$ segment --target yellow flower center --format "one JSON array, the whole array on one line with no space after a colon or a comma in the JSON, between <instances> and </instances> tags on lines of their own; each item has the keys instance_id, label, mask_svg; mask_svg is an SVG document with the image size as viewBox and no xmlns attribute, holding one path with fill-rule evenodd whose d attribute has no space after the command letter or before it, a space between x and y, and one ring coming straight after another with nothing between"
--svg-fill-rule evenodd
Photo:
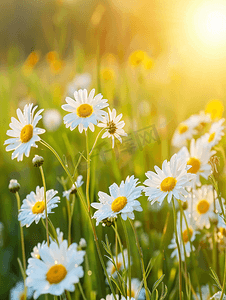
<instances>
[{"instance_id":1,"label":"yellow flower center","mask_svg":"<svg viewBox=\"0 0 226 300\"><path fill-rule=\"evenodd\" d=\"M181 134L185 133L188 129L188 126L182 123L181 123L178 128L179 133Z\"/></svg>"},{"instance_id":2,"label":"yellow flower center","mask_svg":"<svg viewBox=\"0 0 226 300\"><path fill-rule=\"evenodd\" d=\"M182 234L184 243L187 243L189 241L189 237L190 235L190 239L192 237L193 231L190 227L189 229L189 235L187 230L187 229L183 231L183 233Z\"/></svg>"},{"instance_id":3,"label":"yellow flower center","mask_svg":"<svg viewBox=\"0 0 226 300\"><path fill-rule=\"evenodd\" d=\"M35 258L40 259L40 255L39 254L35 254Z\"/></svg>"},{"instance_id":4,"label":"yellow flower center","mask_svg":"<svg viewBox=\"0 0 226 300\"><path fill-rule=\"evenodd\" d=\"M187 161L187 165L193 166L186 172L195 174L199 171L201 164L200 160L194 157L192 157Z\"/></svg>"},{"instance_id":5,"label":"yellow flower center","mask_svg":"<svg viewBox=\"0 0 226 300\"><path fill-rule=\"evenodd\" d=\"M102 76L104 80L109 81L113 80L114 78L114 71L111 69L105 69L103 70L102 71Z\"/></svg>"},{"instance_id":6,"label":"yellow flower center","mask_svg":"<svg viewBox=\"0 0 226 300\"><path fill-rule=\"evenodd\" d=\"M215 132L212 132L214 133L210 134L208 141L209 143L212 142L215 136Z\"/></svg>"},{"instance_id":7,"label":"yellow flower center","mask_svg":"<svg viewBox=\"0 0 226 300\"><path fill-rule=\"evenodd\" d=\"M168 177L166 178L161 182L160 187L161 191L168 192L173 190L176 185L177 181L175 178L171 177Z\"/></svg>"},{"instance_id":8,"label":"yellow flower center","mask_svg":"<svg viewBox=\"0 0 226 300\"><path fill-rule=\"evenodd\" d=\"M33 134L33 126L30 124L26 125L22 128L20 135L20 140L23 142L21 143L26 143L32 138Z\"/></svg>"},{"instance_id":9,"label":"yellow flower center","mask_svg":"<svg viewBox=\"0 0 226 300\"><path fill-rule=\"evenodd\" d=\"M206 115L208 112L211 116L212 121L213 120L217 118L221 118L223 113L224 109L223 103L219 100L217 99L213 99L215 100L211 100L206 106L205 111Z\"/></svg>"},{"instance_id":10,"label":"yellow flower center","mask_svg":"<svg viewBox=\"0 0 226 300\"><path fill-rule=\"evenodd\" d=\"M108 129L109 127L108 131L110 134L114 134L115 133L117 129L116 124L112 121L108 123Z\"/></svg>"},{"instance_id":11,"label":"yellow flower center","mask_svg":"<svg viewBox=\"0 0 226 300\"><path fill-rule=\"evenodd\" d=\"M220 226L219 231L222 235L222 236L226 237L226 229L222 227L221 228Z\"/></svg>"},{"instance_id":12,"label":"yellow flower center","mask_svg":"<svg viewBox=\"0 0 226 300\"><path fill-rule=\"evenodd\" d=\"M60 282L64 279L67 274L67 271L65 267L61 264L57 264L53 266L47 271L46 277L47 281L51 284L56 284Z\"/></svg>"},{"instance_id":13,"label":"yellow flower center","mask_svg":"<svg viewBox=\"0 0 226 300\"><path fill-rule=\"evenodd\" d=\"M23 291L19 296L19 300L25 300L25 295Z\"/></svg>"},{"instance_id":14,"label":"yellow flower center","mask_svg":"<svg viewBox=\"0 0 226 300\"><path fill-rule=\"evenodd\" d=\"M120 196L118 197L112 202L111 207L112 211L117 212L118 212L124 208L126 206L127 202L127 198L123 196Z\"/></svg>"},{"instance_id":15,"label":"yellow flower center","mask_svg":"<svg viewBox=\"0 0 226 300\"><path fill-rule=\"evenodd\" d=\"M39 201L37 202L36 202L34 206L32 208L32 213L34 214L38 214L43 212L45 208L45 202L43 201Z\"/></svg>"},{"instance_id":16,"label":"yellow flower center","mask_svg":"<svg viewBox=\"0 0 226 300\"><path fill-rule=\"evenodd\" d=\"M93 111L93 109L91 105L87 104L81 104L77 109L77 115L82 118L86 118L92 115Z\"/></svg>"},{"instance_id":17,"label":"yellow flower center","mask_svg":"<svg viewBox=\"0 0 226 300\"><path fill-rule=\"evenodd\" d=\"M117 263L116 264L117 270L119 270L121 268L122 264L123 263L119 262ZM111 272L111 274L114 274L116 270L115 266L113 265Z\"/></svg>"},{"instance_id":18,"label":"yellow flower center","mask_svg":"<svg viewBox=\"0 0 226 300\"><path fill-rule=\"evenodd\" d=\"M135 294L134 290L131 289L131 297L134 298L135 298ZM129 289L127 289L127 296L129 296Z\"/></svg>"},{"instance_id":19,"label":"yellow flower center","mask_svg":"<svg viewBox=\"0 0 226 300\"><path fill-rule=\"evenodd\" d=\"M205 199L203 199L199 201L197 205L197 210L199 214L204 214L208 211L210 206L209 202Z\"/></svg>"}]
</instances>

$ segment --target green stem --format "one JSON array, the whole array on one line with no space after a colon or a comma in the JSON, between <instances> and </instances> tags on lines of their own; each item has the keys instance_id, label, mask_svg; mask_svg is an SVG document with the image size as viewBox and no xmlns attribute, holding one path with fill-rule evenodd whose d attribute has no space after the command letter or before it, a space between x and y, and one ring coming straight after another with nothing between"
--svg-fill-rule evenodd
<instances>
[{"instance_id":1,"label":"green stem","mask_svg":"<svg viewBox=\"0 0 226 300\"><path fill-rule=\"evenodd\" d=\"M26 271L26 263L25 248L24 238L23 229L21 225L21 222L19 222L20 227L21 243L22 256L23 264L24 271ZM18 214L20 210L20 197L18 192L15 193L16 196L18 209Z\"/></svg>"},{"instance_id":2,"label":"green stem","mask_svg":"<svg viewBox=\"0 0 226 300\"><path fill-rule=\"evenodd\" d=\"M113 230L114 228L115 234L119 243L120 250L122 254L122 255L124 270L126 270L125 256L124 255L122 243L120 237L118 233L116 220L115 223L115 227L112 225ZM127 295L127 272L125 272L125 286L124 288L125 292L126 297ZM117 265L117 258L116 260L116 267ZM117 252L116 254L116 259L117 257Z\"/></svg>"},{"instance_id":3,"label":"green stem","mask_svg":"<svg viewBox=\"0 0 226 300\"><path fill-rule=\"evenodd\" d=\"M129 298L131 298L131 268L130 253L130 247L128 234L127 229L125 223L125 222L121 217L121 220L124 232L126 239L127 248L128 254L128 269L129 285Z\"/></svg>"},{"instance_id":4,"label":"green stem","mask_svg":"<svg viewBox=\"0 0 226 300\"><path fill-rule=\"evenodd\" d=\"M66 291L66 295L68 299L69 300L71 300L71 296L69 291Z\"/></svg>"},{"instance_id":5,"label":"green stem","mask_svg":"<svg viewBox=\"0 0 226 300\"><path fill-rule=\"evenodd\" d=\"M94 149L99 137L101 133L105 128L101 129L96 138L92 148L89 154L90 157Z\"/></svg>"},{"instance_id":6,"label":"green stem","mask_svg":"<svg viewBox=\"0 0 226 300\"><path fill-rule=\"evenodd\" d=\"M143 278L145 290L146 295L146 299L149 300L150 300L148 289L146 276L144 262L142 249L140 245L138 237L137 232L133 223L131 220L132 219L129 219L132 229L133 229L136 241L136 243L138 250L141 262Z\"/></svg>"},{"instance_id":7,"label":"green stem","mask_svg":"<svg viewBox=\"0 0 226 300\"><path fill-rule=\"evenodd\" d=\"M48 225L47 210L47 206L46 191L46 185L43 169L41 165L39 168L40 170L43 183L44 191L44 196L45 208L45 212L46 228L47 244L49 248L49 238Z\"/></svg>"},{"instance_id":8,"label":"green stem","mask_svg":"<svg viewBox=\"0 0 226 300\"><path fill-rule=\"evenodd\" d=\"M84 293L80 282L78 284L80 291L80 292L82 296L83 300L87 300Z\"/></svg>"},{"instance_id":9,"label":"green stem","mask_svg":"<svg viewBox=\"0 0 226 300\"><path fill-rule=\"evenodd\" d=\"M26 300L27 291L27 288L25 283L26 279L26 274L25 276L26 268L26 262L25 247L24 238L23 229L21 225L21 222L19 221L20 230L21 242L22 258L23 262L23 266L24 272L22 272L23 279L24 283L24 295ZM18 192L15 193L17 201L18 213L19 215L21 205L20 204L20 197Z\"/></svg>"},{"instance_id":10,"label":"green stem","mask_svg":"<svg viewBox=\"0 0 226 300\"><path fill-rule=\"evenodd\" d=\"M179 258L179 299L182 300L182 274L181 270L182 272L181 263L181 254L179 242L177 230L177 221L176 210L174 200L174 198L172 198L173 210L174 219L174 223L175 237L178 250Z\"/></svg>"},{"instance_id":11,"label":"green stem","mask_svg":"<svg viewBox=\"0 0 226 300\"><path fill-rule=\"evenodd\" d=\"M225 260L224 273L223 284L222 291L220 299L221 300L223 299L224 291L225 293L226 279L226 248L225 250Z\"/></svg>"},{"instance_id":12,"label":"green stem","mask_svg":"<svg viewBox=\"0 0 226 300\"><path fill-rule=\"evenodd\" d=\"M88 210L89 213L90 211L90 206L89 191L90 175L90 156L89 152L88 137L88 129L86 132L86 142L87 158L87 173L86 190L86 195Z\"/></svg>"}]
</instances>

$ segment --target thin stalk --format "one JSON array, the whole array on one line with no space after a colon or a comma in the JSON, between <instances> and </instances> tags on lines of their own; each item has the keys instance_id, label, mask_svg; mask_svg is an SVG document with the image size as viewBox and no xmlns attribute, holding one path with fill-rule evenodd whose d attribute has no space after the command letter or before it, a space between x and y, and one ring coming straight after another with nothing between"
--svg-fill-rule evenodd
<instances>
[{"instance_id":1,"label":"thin stalk","mask_svg":"<svg viewBox=\"0 0 226 300\"><path fill-rule=\"evenodd\" d=\"M48 219L48 223L50 226L53 232L54 237L58 245L59 245L59 243L56 230L53 224L49 218ZM52 239L52 236L50 235L51 236ZM50 234L50 231L49 233Z\"/></svg>"},{"instance_id":2,"label":"thin stalk","mask_svg":"<svg viewBox=\"0 0 226 300\"><path fill-rule=\"evenodd\" d=\"M223 298L224 293L226 284L226 248L225 250L225 260L224 273L223 284L222 291L221 295L220 300L224 299Z\"/></svg>"},{"instance_id":3,"label":"thin stalk","mask_svg":"<svg viewBox=\"0 0 226 300\"><path fill-rule=\"evenodd\" d=\"M46 225L43 218L41 218L41 221L45 230L46 230ZM50 232L49 230L49 234L53 241L55 238L54 237ZM57 239L56 238L56 240L57 240Z\"/></svg>"},{"instance_id":4,"label":"thin stalk","mask_svg":"<svg viewBox=\"0 0 226 300\"><path fill-rule=\"evenodd\" d=\"M181 254L179 242L177 230L177 225L176 214L176 210L174 200L174 198L172 198L173 209L174 221L174 226L176 241L177 246L178 250L179 258L179 299L182 300L182 276L181 259Z\"/></svg>"},{"instance_id":5,"label":"thin stalk","mask_svg":"<svg viewBox=\"0 0 226 300\"><path fill-rule=\"evenodd\" d=\"M191 249L191 258L192 264L194 267L195 273L194 271L196 279L194 280L197 282L198 286L198 288L200 296L200 300L202 300L202 295L201 288L197 274L198 274L197 265L196 267L196 262L194 260L193 243L192 245L191 239L188 223L183 209L182 208L180 203L180 206L182 210L183 216L185 221L186 227L188 234L189 241Z\"/></svg>"},{"instance_id":6,"label":"thin stalk","mask_svg":"<svg viewBox=\"0 0 226 300\"><path fill-rule=\"evenodd\" d=\"M126 239L127 248L128 254L128 269L129 285L129 298L131 298L131 268L130 253L130 247L128 234L127 229L125 223L125 222L121 217L121 220L124 232Z\"/></svg>"},{"instance_id":7,"label":"thin stalk","mask_svg":"<svg viewBox=\"0 0 226 300\"><path fill-rule=\"evenodd\" d=\"M118 233L117 227L117 223L115 221L115 226L112 226L113 230L114 228L115 234L119 243L120 250L122 254L122 255L124 270L126 270L125 256L124 255L122 243L120 237ZM125 288L125 293L127 296L127 272L125 272L125 285L124 290ZM116 260L116 267L117 265L117 258ZM116 259L117 257L117 252L116 254Z\"/></svg>"},{"instance_id":8,"label":"thin stalk","mask_svg":"<svg viewBox=\"0 0 226 300\"><path fill-rule=\"evenodd\" d=\"M86 143L87 159L87 173L86 190L86 195L88 210L89 213L90 211L90 206L89 191L90 175L90 156L89 152L88 135L88 131L86 131Z\"/></svg>"},{"instance_id":9,"label":"thin stalk","mask_svg":"<svg viewBox=\"0 0 226 300\"><path fill-rule=\"evenodd\" d=\"M27 288L25 283L26 279L26 274L25 276L26 268L26 262L25 247L24 238L23 229L21 225L21 222L19 221L20 230L21 242L22 258L23 262L23 266L24 272L22 272L23 279L24 283L24 295L26 300L27 291ZM18 213L19 215L20 208L21 206L20 201L20 197L18 192L15 193L17 201Z\"/></svg>"},{"instance_id":10,"label":"thin stalk","mask_svg":"<svg viewBox=\"0 0 226 300\"><path fill-rule=\"evenodd\" d=\"M83 300L87 300L87 298L86 298L83 290L80 282L78 284L80 291L80 292L82 296Z\"/></svg>"},{"instance_id":11,"label":"thin stalk","mask_svg":"<svg viewBox=\"0 0 226 300\"><path fill-rule=\"evenodd\" d=\"M100 248L97 235L96 232L95 227L90 214L90 211L88 211L88 208L82 195L82 194L78 188L77 192L80 199L85 209L85 211L88 216L90 223L94 236L94 242L95 242L99 258L106 277L112 293L115 300L117 300L115 292L112 285L111 281L107 272ZM62 161L60 157L56 151L47 143L45 141L41 140L40 142L50 150L56 157L65 171L72 183L73 184L74 184L74 180L71 175L69 171Z\"/></svg>"},{"instance_id":12,"label":"thin stalk","mask_svg":"<svg viewBox=\"0 0 226 300\"><path fill-rule=\"evenodd\" d=\"M41 165L40 167L39 167L43 183L44 191L44 196L45 208L45 212L46 228L47 244L49 248L49 235L48 224L47 209L46 191L46 185L43 169Z\"/></svg>"},{"instance_id":13,"label":"thin stalk","mask_svg":"<svg viewBox=\"0 0 226 300\"><path fill-rule=\"evenodd\" d=\"M150 300L149 294L148 291L147 281L146 276L144 262L142 249L140 245L138 237L137 232L133 223L131 220L132 219L129 219L132 229L133 229L136 241L136 243L138 250L141 262L143 278L144 284L146 295L146 299L149 300Z\"/></svg>"},{"instance_id":14,"label":"thin stalk","mask_svg":"<svg viewBox=\"0 0 226 300\"><path fill-rule=\"evenodd\" d=\"M21 222L19 221L20 228L21 244L22 255L23 265L24 271L26 271L26 263L25 248L24 238L23 229L21 225ZM15 193L16 196L18 209L18 214L20 210L20 197L18 192Z\"/></svg>"},{"instance_id":15,"label":"thin stalk","mask_svg":"<svg viewBox=\"0 0 226 300\"><path fill-rule=\"evenodd\" d=\"M101 133L105 128L101 129L96 138L92 148L89 154L90 157L95 147L99 137Z\"/></svg>"},{"instance_id":16,"label":"thin stalk","mask_svg":"<svg viewBox=\"0 0 226 300\"><path fill-rule=\"evenodd\" d=\"M71 300L71 296L69 291L66 291L66 295L68 299L69 300Z\"/></svg>"}]
</instances>

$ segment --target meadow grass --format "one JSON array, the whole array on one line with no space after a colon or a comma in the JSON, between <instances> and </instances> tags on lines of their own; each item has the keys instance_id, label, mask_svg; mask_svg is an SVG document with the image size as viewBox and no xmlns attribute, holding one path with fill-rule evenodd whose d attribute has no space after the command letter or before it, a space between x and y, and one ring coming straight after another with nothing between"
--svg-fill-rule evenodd
<instances>
[{"instance_id":1,"label":"meadow grass","mask_svg":"<svg viewBox=\"0 0 226 300\"><path fill-rule=\"evenodd\" d=\"M23 258L21 253L17 204L14 195L9 193L8 186L10 179L17 179L21 186L19 193L21 201L38 186L43 186L41 175L37 168L34 168L31 161L35 153L45 158L43 167L47 189L56 189L61 199L59 205L50 216L55 228L59 227L64 233L64 238L68 239L67 199L62 196L64 189L62 181L68 190L71 186L71 182L56 158L43 144L38 143L38 149L32 148L29 158L24 158L21 163L11 159L11 153L6 152L4 144L11 117L16 117L16 111L22 101L38 104L38 109L57 108L64 117L64 112L61 107L67 94L67 85L76 73L89 72L92 77L91 88L95 88L97 93L101 92L111 108L116 108L117 114L122 113L128 137L123 138L123 143L116 142L115 148L111 149L111 139L99 139L90 161L90 182L88 194L91 202L98 202L98 191L108 192L108 188L114 181L118 184L128 176L134 175L142 184L146 178L144 173L154 170L155 165L161 167L163 161L170 158L176 151L171 145L171 140L177 125L191 115L203 110L208 99L197 102L196 98L187 105L178 100L186 95L180 80L170 79L167 84L158 84L152 81L155 68L149 71L139 68L133 69L126 62L120 66L116 61L111 67L115 76L109 80L102 79L101 70L110 63L103 59L97 66L96 61L87 61L81 54L74 64L64 61L64 68L57 74L53 74L43 58L28 74L24 73L22 65L4 66L0 76L0 88L2 96L0 114L1 125L0 146L1 159L0 166L1 170L0 175L1 198L0 221L4 224L3 243L0 253L2 263L0 267L0 299L7 299L10 289L22 278L16 257ZM135 213L135 220L141 222L135 231L142 250L145 270L149 264L150 270L146 279L149 290L153 292L149 299L159 299L163 288L167 287L166 299L179 299L179 272L178 261L170 256L172 251L168 248L174 232L172 204L166 202L159 208L154 209L144 194L139 198L143 211ZM210 230L203 229L194 242L195 250L191 257L186 259L186 267L183 262L181 273L183 295L182 299L194 299L199 287L209 284L212 295L219 290L211 276L210 266L217 275L222 285L224 276L224 253L214 238L210 244L212 232L216 235L216 225L212 224ZM103 298L111 292L105 277L96 248L89 218L82 203L76 193L71 230L71 241L78 243L81 237L87 241L85 260L83 264L85 275L80 279L81 284L71 295L71 299L82 299L81 286L84 292L83 298L93 300ZM54 148L72 174L81 174L86 182L87 162L80 154L86 157L86 145L85 134L80 134L77 129L71 131L62 124L56 131L45 133L42 138ZM142 279L142 266L134 232L128 220L122 222L118 217L117 226L123 248L128 250L128 242L132 258L131 277ZM24 229L26 259L28 259L34 246L46 239L45 229L40 222ZM105 248L101 242L107 243L106 236L109 241L111 253L115 255L115 233L112 228L99 225L95 228L105 266L107 261ZM216 154L221 158L218 173L214 173L222 198L226 196L224 191L225 173L223 155L219 150ZM93 145L98 127L94 134L89 131L89 146ZM159 278L163 282L157 287L158 293L152 290ZM82 197L87 198L85 184L81 189ZM39 127L44 128L41 119ZM39 299L47 299L43 294ZM95 210L91 208L91 217ZM67 295L60 299L69 299ZM78 168L74 169L79 160ZM49 294L48 299L54 299ZM112 282L116 292L115 284Z\"/></svg>"}]
</instances>

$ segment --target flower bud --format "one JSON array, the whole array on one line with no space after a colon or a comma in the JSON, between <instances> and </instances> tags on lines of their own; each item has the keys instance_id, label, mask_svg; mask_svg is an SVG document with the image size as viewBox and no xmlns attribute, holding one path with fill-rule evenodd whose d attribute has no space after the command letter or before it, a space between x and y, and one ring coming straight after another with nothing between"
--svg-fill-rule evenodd
<instances>
[{"instance_id":1,"label":"flower bud","mask_svg":"<svg viewBox=\"0 0 226 300\"><path fill-rule=\"evenodd\" d=\"M18 192L20 188L20 184L18 183L16 179L11 179L8 187L10 191L10 192L14 193Z\"/></svg>"},{"instance_id":2,"label":"flower bud","mask_svg":"<svg viewBox=\"0 0 226 300\"><path fill-rule=\"evenodd\" d=\"M44 161L44 158L38 155L35 155L33 159L32 158L32 162L35 168L36 167L41 167L39 166L43 165Z\"/></svg>"},{"instance_id":3,"label":"flower bud","mask_svg":"<svg viewBox=\"0 0 226 300\"><path fill-rule=\"evenodd\" d=\"M86 248L87 246L86 240L83 238L81 238L79 242L79 247L82 249Z\"/></svg>"}]
</instances>

